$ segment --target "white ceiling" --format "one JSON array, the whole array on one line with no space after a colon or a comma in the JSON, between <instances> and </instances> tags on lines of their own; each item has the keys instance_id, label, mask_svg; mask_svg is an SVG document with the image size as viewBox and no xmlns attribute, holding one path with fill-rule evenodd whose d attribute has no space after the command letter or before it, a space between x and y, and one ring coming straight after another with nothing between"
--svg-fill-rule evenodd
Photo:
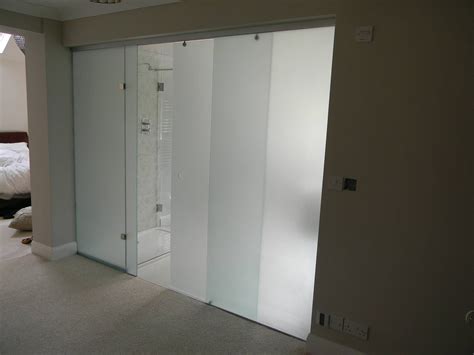
<instances>
[{"instance_id":1,"label":"white ceiling","mask_svg":"<svg viewBox=\"0 0 474 355\"><path fill-rule=\"evenodd\" d=\"M53 19L61 21L118 12L145 7L161 5L171 3L179 2L181 0L124 0L120 3L111 5L92 3L88 0L0 0L0 8L7 10L35 16Z\"/></svg>"}]
</instances>

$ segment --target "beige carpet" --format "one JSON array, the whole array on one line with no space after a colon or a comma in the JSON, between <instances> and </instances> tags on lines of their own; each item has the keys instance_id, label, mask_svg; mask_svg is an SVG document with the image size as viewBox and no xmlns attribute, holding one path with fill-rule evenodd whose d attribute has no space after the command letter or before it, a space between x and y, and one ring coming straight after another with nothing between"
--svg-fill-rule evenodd
<instances>
[{"instance_id":1,"label":"beige carpet","mask_svg":"<svg viewBox=\"0 0 474 355\"><path fill-rule=\"evenodd\" d=\"M0 260L7 260L15 258L26 255L31 253L31 249L29 245L25 245L20 242L22 238L30 237L32 234L32 232L20 232L10 228L8 226L12 219L4 220L0 218Z\"/></svg>"},{"instance_id":2,"label":"beige carpet","mask_svg":"<svg viewBox=\"0 0 474 355\"><path fill-rule=\"evenodd\" d=\"M79 256L74 256L55 262L48 262L34 255L29 255L0 262L0 354L117 353L203 354L299 354L304 353L304 342L235 316L147 282L119 272Z\"/></svg>"}]
</instances>

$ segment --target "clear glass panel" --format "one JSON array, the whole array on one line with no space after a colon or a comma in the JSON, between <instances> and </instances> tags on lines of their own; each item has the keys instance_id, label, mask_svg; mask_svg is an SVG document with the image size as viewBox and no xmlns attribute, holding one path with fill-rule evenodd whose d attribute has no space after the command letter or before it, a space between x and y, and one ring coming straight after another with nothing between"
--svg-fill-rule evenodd
<instances>
[{"instance_id":1,"label":"clear glass panel","mask_svg":"<svg viewBox=\"0 0 474 355\"><path fill-rule=\"evenodd\" d=\"M214 63L211 143L208 254L208 299L215 305L252 319L256 319L258 295L264 178L269 89L270 81L272 34L262 34L257 41L253 35L219 38L214 41Z\"/></svg>"},{"instance_id":2,"label":"clear glass panel","mask_svg":"<svg viewBox=\"0 0 474 355\"><path fill-rule=\"evenodd\" d=\"M173 111L173 44L158 44L138 47L138 103L137 107L138 143L137 165L138 169L137 180L137 217L138 239L138 276L166 287L169 286L170 274L171 235L170 231L171 217L171 170Z\"/></svg>"},{"instance_id":3,"label":"clear glass panel","mask_svg":"<svg viewBox=\"0 0 474 355\"><path fill-rule=\"evenodd\" d=\"M174 114L173 105L173 70L169 68L158 70L158 83L159 87L158 96L158 160L157 173L158 179L157 192L159 208L158 207L157 222L158 226L169 231L171 222L171 189L172 145L173 118Z\"/></svg>"},{"instance_id":4,"label":"clear glass panel","mask_svg":"<svg viewBox=\"0 0 474 355\"><path fill-rule=\"evenodd\" d=\"M266 180L261 255L258 312L258 321L304 339L310 331L319 220L327 124L334 27L274 33L267 145Z\"/></svg>"},{"instance_id":5,"label":"clear glass panel","mask_svg":"<svg viewBox=\"0 0 474 355\"><path fill-rule=\"evenodd\" d=\"M125 145L124 136L125 132L124 91L119 89L119 84L124 82L124 48L74 52L74 92L76 201L76 220L78 251L83 254L120 268L125 268L125 241L121 239L121 234L125 232Z\"/></svg>"}]
</instances>

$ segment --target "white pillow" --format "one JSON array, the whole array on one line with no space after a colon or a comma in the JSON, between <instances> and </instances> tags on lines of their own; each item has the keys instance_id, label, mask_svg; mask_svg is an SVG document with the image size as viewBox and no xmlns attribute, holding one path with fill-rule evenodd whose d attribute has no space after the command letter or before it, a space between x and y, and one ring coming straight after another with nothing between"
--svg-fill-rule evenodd
<instances>
[{"instance_id":1,"label":"white pillow","mask_svg":"<svg viewBox=\"0 0 474 355\"><path fill-rule=\"evenodd\" d=\"M31 231L32 229L32 210L31 205L30 207L26 207L17 211L15 215L13 220L10 222L9 227L15 229L22 231Z\"/></svg>"}]
</instances>

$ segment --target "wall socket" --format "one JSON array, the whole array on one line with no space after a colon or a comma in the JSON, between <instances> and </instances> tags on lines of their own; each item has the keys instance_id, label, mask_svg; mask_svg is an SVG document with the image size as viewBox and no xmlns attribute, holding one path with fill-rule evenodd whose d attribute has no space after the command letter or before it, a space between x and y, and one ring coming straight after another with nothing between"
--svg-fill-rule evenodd
<instances>
[{"instance_id":1,"label":"wall socket","mask_svg":"<svg viewBox=\"0 0 474 355\"><path fill-rule=\"evenodd\" d=\"M329 327L330 317L330 315L326 313L320 312L322 311L317 311L317 314L316 319L318 324L323 327Z\"/></svg>"},{"instance_id":2,"label":"wall socket","mask_svg":"<svg viewBox=\"0 0 474 355\"><path fill-rule=\"evenodd\" d=\"M361 339L366 340L368 339L368 333L369 329L368 326L346 319L344 319L343 332L351 335Z\"/></svg>"},{"instance_id":3,"label":"wall socket","mask_svg":"<svg viewBox=\"0 0 474 355\"><path fill-rule=\"evenodd\" d=\"M367 340L368 338L369 327L365 325L346 319L342 316L334 314L327 313L317 310L316 316L316 320L317 324L323 327L348 334L363 340Z\"/></svg>"},{"instance_id":4,"label":"wall socket","mask_svg":"<svg viewBox=\"0 0 474 355\"><path fill-rule=\"evenodd\" d=\"M338 331L343 331L343 329L344 317L332 314L330 315L329 324L329 328Z\"/></svg>"}]
</instances>

